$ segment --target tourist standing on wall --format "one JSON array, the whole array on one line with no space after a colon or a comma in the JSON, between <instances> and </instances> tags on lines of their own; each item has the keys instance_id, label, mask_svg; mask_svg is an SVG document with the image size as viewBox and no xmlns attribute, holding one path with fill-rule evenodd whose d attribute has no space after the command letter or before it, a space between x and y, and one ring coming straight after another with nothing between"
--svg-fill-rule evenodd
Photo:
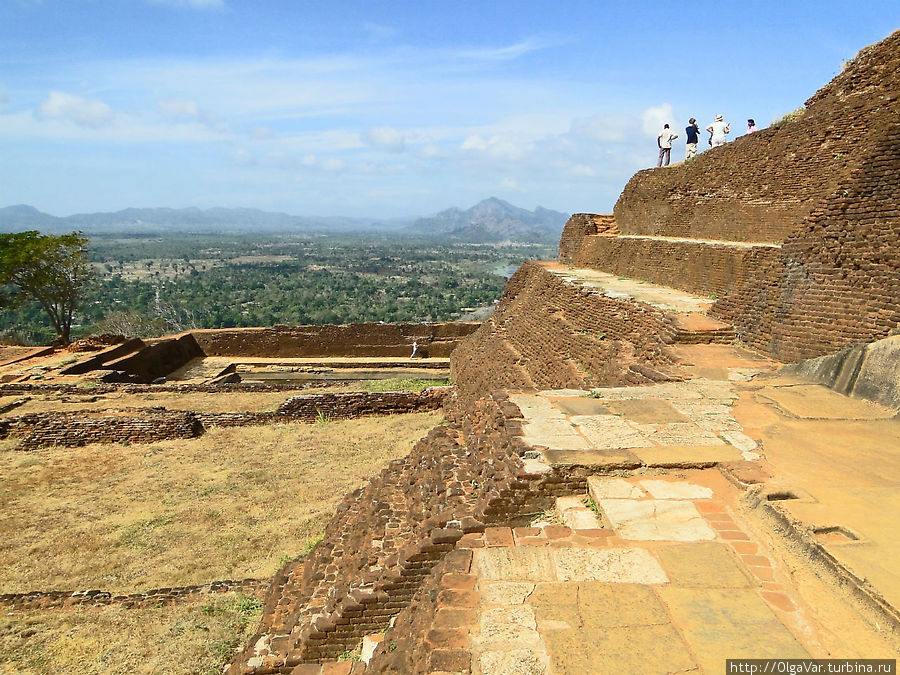
<instances>
[{"instance_id":1,"label":"tourist standing on wall","mask_svg":"<svg viewBox=\"0 0 900 675\"><path fill-rule=\"evenodd\" d=\"M699 131L700 131L695 118L690 118L689 123L685 130L686 132L686 152L685 161L691 160L693 158L697 155L697 148L699 140Z\"/></svg>"},{"instance_id":2,"label":"tourist standing on wall","mask_svg":"<svg viewBox=\"0 0 900 675\"><path fill-rule=\"evenodd\" d=\"M747 120L748 125L747 132L748 134L757 131L757 128L755 124L755 120L751 118Z\"/></svg>"},{"instance_id":3,"label":"tourist standing on wall","mask_svg":"<svg viewBox=\"0 0 900 675\"><path fill-rule=\"evenodd\" d=\"M710 146L717 147L723 145L727 142L726 136L730 131L730 124L724 121L723 115L720 114L715 117L714 122L709 125L706 129L710 134Z\"/></svg>"},{"instance_id":4,"label":"tourist standing on wall","mask_svg":"<svg viewBox=\"0 0 900 675\"><path fill-rule=\"evenodd\" d=\"M665 124L663 129L658 136L659 157L657 167L663 166L663 162L665 159L665 165L668 166L670 162L671 149L673 140L678 138L678 136L672 133L668 124Z\"/></svg>"}]
</instances>

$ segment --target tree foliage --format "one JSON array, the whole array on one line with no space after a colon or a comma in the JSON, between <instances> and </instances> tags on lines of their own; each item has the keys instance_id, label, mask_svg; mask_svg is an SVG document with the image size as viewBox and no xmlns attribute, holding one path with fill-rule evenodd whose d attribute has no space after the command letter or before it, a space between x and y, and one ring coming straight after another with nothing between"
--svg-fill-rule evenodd
<instances>
[{"instance_id":1,"label":"tree foliage","mask_svg":"<svg viewBox=\"0 0 900 675\"><path fill-rule=\"evenodd\" d=\"M61 344L69 344L74 310L84 299L94 280L94 272L89 260L87 245L88 239L79 232L62 235L41 235L37 230L18 233L0 234L0 284L3 288L2 301L4 307L14 306L26 299L37 301L48 316Z\"/></svg>"}]
</instances>

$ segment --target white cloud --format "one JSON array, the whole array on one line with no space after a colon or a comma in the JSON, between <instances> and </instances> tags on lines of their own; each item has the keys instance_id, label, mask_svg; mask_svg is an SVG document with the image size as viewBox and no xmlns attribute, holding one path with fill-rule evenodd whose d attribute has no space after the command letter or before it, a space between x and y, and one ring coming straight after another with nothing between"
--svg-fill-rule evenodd
<instances>
[{"instance_id":1,"label":"white cloud","mask_svg":"<svg viewBox=\"0 0 900 675\"><path fill-rule=\"evenodd\" d=\"M181 99L162 99L158 101L159 110L166 119L197 119L201 115L196 101Z\"/></svg>"},{"instance_id":2,"label":"white cloud","mask_svg":"<svg viewBox=\"0 0 900 675\"><path fill-rule=\"evenodd\" d=\"M405 137L403 133L396 129L391 127L376 127L367 131L363 136L363 140L371 146L392 152L402 152L405 148Z\"/></svg>"},{"instance_id":3,"label":"white cloud","mask_svg":"<svg viewBox=\"0 0 900 675\"><path fill-rule=\"evenodd\" d=\"M531 145L520 141L515 137L503 135L494 135L486 138L475 134L464 139L460 147L464 150L473 151L484 153L495 159L506 160L518 160L524 157L531 149Z\"/></svg>"},{"instance_id":4,"label":"white cloud","mask_svg":"<svg viewBox=\"0 0 900 675\"><path fill-rule=\"evenodd\" d=\"M113 114L111 108L101 101L88 99L58 91L53 91L45 101L39 106L38 113L40 117L46 119L50 118L67 120L80 126L92 128L100 128L109 125L113 119Z\"/></svg>"},{"instance_id":5,"label":"white cloud","mask_svg":"<svg viewBox=\"0 0 900 675\"><path fill-rule=\"evenodd\" d=\"M321 167L328 171L337 171L341 170L345 168L345 164L342 160L335 158L327 158L320 162Z\"/></svg>"},{"instance_id":6,"label":"white cloud","mask_svg":"<svg viewBox=\"0 0 900 675\"><path fill-rule=\"evenodd\" d=\"M630 133L633 129L634 123L630 118L620 115L595 114L589 117L577 118L572 121L571 130L574 135L602 143L620 143L628 139Z\"/></svg>"},{"instance_id":7,"label":"white cloud","mask_svg":"<svg viewBox=\"0 0 900 675\"><path fill-rule=\"evenodd\" d=\"M557 41L537 38L530 38L519 42L501 47L470 49L459 51L458 55L464 58L489 61L501 61L512 60L531 52L557 44Z\"/></svg>"},{"instance_id":8,"label":"white cloud","mask_svg":"<svg viewBox=\"0 0 900 675\"><path fill-rule=\"evenodd\" d=\"M665 123L673 124L673 109L671 104L665 103L658 106L647 108L642 112L641 117L644 134L650 138L656 138Z\"/></svg>"}]
</instances>

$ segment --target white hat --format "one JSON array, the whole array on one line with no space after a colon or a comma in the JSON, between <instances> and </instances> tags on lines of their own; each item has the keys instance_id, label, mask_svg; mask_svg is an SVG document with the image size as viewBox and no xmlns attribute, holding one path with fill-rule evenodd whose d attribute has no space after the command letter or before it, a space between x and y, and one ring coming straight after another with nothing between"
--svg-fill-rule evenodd
<instances>
[{"instance_id":1,"label":"white hat","mask_svg":"<svg viewBox=\"0 0 900 675\"><path fill-rule=\"evenodd\" d=\"M714 122L715 121L723 121L723 115L720 114L716 115Z\"/></svg>"}]
</instances>

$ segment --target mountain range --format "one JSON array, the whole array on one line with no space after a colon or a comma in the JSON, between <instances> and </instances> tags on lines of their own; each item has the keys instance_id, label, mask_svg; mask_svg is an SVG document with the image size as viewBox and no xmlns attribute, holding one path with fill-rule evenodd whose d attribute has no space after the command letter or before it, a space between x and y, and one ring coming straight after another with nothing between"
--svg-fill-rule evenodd
<instances>
[{"instance_id":1,"label":"mountain range","mask_svg":"<svg viewBox=\"0 0 900 675\"><path fill-rule=\"evenodd\" d=\"M475 242L518 241L553 241L557 239L567 218L565 214L538 207L531 212L494 197L484 200L469 209L449 208L431 217L399 219L297 216L248 208L130 208L115 212L90 213L59 217L44 213L29 205L17 205L0 208L0 232L36 230L46 233L57 233L78 230L91 234L190 232L194 233L275 232L297 233L301 232L356 233L391 232L408 236L436 237Z\"/></svg>"},{"instance_id":2,"label":"mountain range","mask_svg":"<svg viewBox=\"0 0 900 675\"><path fill-rule=\"evenodd\" d=\"M440 212L434 216L417 219L406 231L433 236L446 237L471 242L524 241L557 241L569 215L538 206L533 212L517 207L501 199L491 197L466 210L453 207Z\"/></svg>"}]
</instances>

